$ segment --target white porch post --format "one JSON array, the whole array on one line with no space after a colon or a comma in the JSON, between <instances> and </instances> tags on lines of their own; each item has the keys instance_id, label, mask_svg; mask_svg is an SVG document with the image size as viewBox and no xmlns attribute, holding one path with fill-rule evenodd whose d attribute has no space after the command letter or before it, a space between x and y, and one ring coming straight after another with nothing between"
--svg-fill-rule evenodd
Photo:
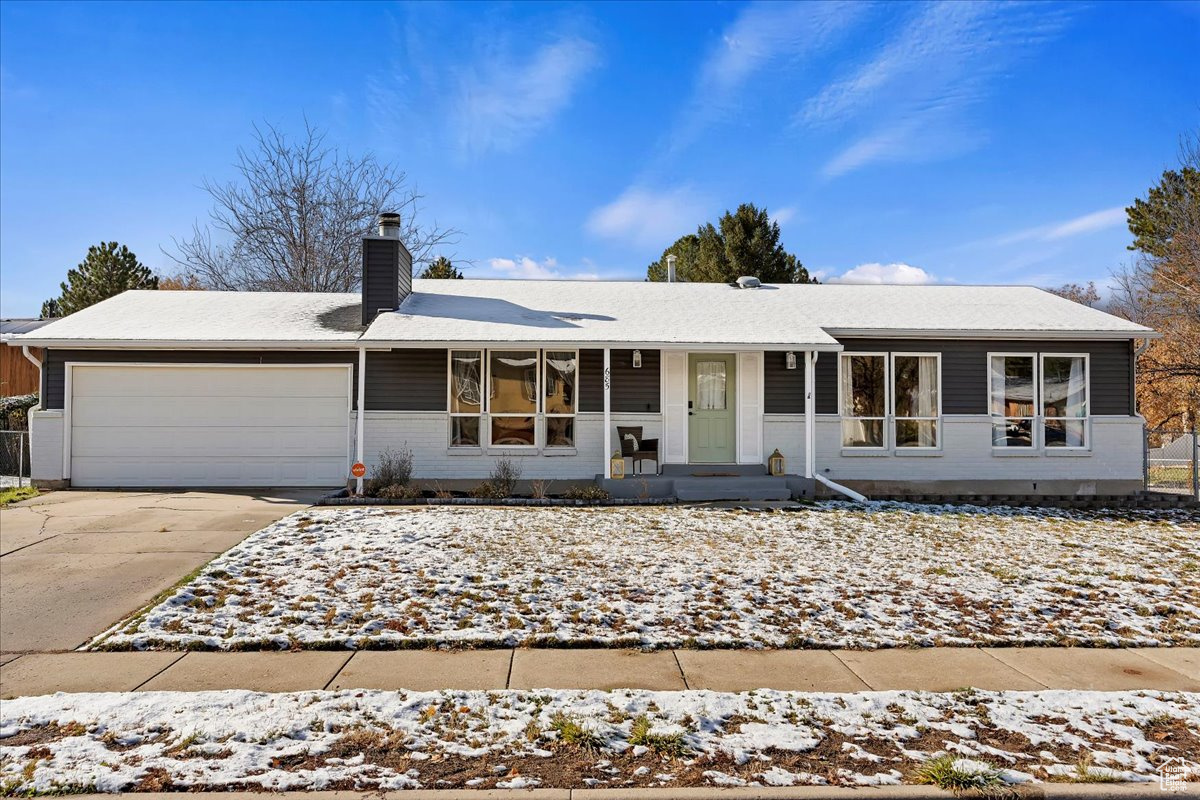
<instances>
[{"instance_id":1,"label":"white porch post","mask_svg":"<svg viewBox=\"0 0 1200 800\"><path fill-rule=\"evenodd\" d=\"M604 474L607 479L611 479L612 461L611 463L612 447L611 410L611 348L605 347L603 351L603 394L604 428L603 440L604 444Z\"/></svg>"},{"instance_id":2,"label":"white porch post","mask_svg":"<svg viewBox=\"0 0 1200 800\"><path fill-rule=\"evenodd\" d=\"M817 351L806 351L805 357L805 477L810 479L814 478L815 462L815 366L817 355Z\"/></svg>"},{"instance_id":3,"label":"white porch post","mask_svg":"<svg viewBox=\"0 0 1200 800\"><path fill-rule=\"evenodd\" d=\"M364 433L366 349L359 347L359 355L357 385L356 441L356 463L364 463ZM356 493L361 495L363 490L364 477L356 477Z\"/></svg>"}]
</instances>

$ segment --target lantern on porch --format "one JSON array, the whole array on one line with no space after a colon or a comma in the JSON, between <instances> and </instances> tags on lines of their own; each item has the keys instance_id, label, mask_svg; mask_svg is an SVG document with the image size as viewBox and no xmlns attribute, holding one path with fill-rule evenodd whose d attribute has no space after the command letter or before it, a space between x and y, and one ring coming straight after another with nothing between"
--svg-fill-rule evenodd
<instances>
[{"instance_id":1,"label":"lantern on porch","mask_svg":"<svg viewBox=\"0 0 1200 800\"><path fill-rule=\"evenodd\" d=\"M785 469L786 465L785 458L776 447L768 459L768 471L771 476L781 476L785 474Z\"/></svg>"},{"instance_id":2,"label":"lantern on porch","mask_svg":"<svg viewBox=\"0 0 1200 800\"><path fill-rule=\"evenodd\" d=\"M635 349L632 353L632 367L639 370L642 366L642 355L640 349Z\"/></svg>"},{"instance_id":3,"label":"lantern on porch","mask_svg":"<svg viewBox=\"0 0 1200 800\"><path fill-rule=\"evenodd\" d=\"M786 370L793 370L797 369L797 357L795 352L790 351L786 353L785 361L786 361Z\"/></svg>"},{"instance_id":4,"label":"lantern on porch","mask_svg":"<svg viewBox=\"0 0 1200 800\"><path fill-rule=\"evenodd\" d=\"M622 479L625 475L625 465L624 458L620 451L614 451L610 460L610 471L612 479Z\"/></svg>"}]
</instances>

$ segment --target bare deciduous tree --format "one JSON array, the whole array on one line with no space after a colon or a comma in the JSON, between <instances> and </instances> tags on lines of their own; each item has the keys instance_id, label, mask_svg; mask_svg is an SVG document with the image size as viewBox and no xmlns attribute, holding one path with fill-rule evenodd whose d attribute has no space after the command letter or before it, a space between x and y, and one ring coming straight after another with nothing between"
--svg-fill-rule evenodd
<instances>
[{"instance_id":1,"label":"bare deciduous tree","mask_svg":"<svg viewBox=\"0 0 1200 800\"><path fill-rule=\"evenodd\" d=\"M215 202L207 225L195 224L191 237L174 240L177 252L166 254L209 288L224 290L330 292L355 291L361 283L361 239L373 230L377 213L386 210L401 214L401 237L417 264L430 263L432 249L456 242L459 231L421 225L418 218L422 196L408 183L406 173L377 160L374 155L350 156L325 145L325 135L306 122L303 137L295 142L271 125L254 128L254 146L248 150L239 148L236 166L242 180L221 185L206 179L202 185Z\"/></svg>"}]
</instances>

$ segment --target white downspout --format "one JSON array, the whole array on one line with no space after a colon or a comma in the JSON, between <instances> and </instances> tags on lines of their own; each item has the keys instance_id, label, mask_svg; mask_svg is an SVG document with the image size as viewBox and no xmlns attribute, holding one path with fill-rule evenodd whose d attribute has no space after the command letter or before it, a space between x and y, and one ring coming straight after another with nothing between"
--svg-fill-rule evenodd
<instances>
[{"instance_id":1,"label":"white downspout","mask_svg":"<svg viewBox=\"0 0 1200 800\"><path fill-rule=\"evenodd\" d=\"M42 408L41 403L44 398L41 396L42 376L42 362L32 355L28 345L22 345L22 352L25 358L35 365L38 370L38 387L39 401L33 410L38 410Z\"/></svg>"},{"instance_id":2,"label":"white downspout","mask_svg":"<svg viewBox=\"0 0 1200 800\"><path fill-rule=\"evenodd\" d=\"M806 438L806 477L817 481L831 489L861 503L868 501L865 496L851 489L826 478L817 471L815 460L816 456L815 437L815 368L818 352L814 350L806 354L805 376L806 400L805 410Z\"/></svg>"},{"instance_id":3,"label":"white downspout","mask_svg":"<svg viewBox=\"0 0 1200 800\"><path fill-rule=\"evenodd\" d=\"M358 367L357 386L356 440L356 463L364 463L364 437L366 349L360 346ZM356 493L361 495L363 491L364 477L356 477Z\"/></svg>"},{"instance_id":4,"label":"white downspout","mask_svg":"<svg viewBox=\"0 0 1200 800\"><path fill-rule=\"evenodd\" d=\"M604 474L607 480L612 478L612 459L611 400L611 348L605 347L603 351L603 395L604 429L603 441L604 445Z\"/></svg>"}]
</instances>

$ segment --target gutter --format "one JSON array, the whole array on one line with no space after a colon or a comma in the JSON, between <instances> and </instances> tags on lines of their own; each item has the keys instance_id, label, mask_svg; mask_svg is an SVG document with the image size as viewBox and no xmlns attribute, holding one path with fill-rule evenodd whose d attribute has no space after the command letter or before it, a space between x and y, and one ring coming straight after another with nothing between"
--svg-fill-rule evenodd
<instances>
[{"instance_id":1,"label":"gutter","mask_svg":"<svg viewBox=\"0 0 1200 800\"><path fill-rule=\"evenodd\" d=\"M29 345L21 344L22 353L25 358L35 365L38 371L38 403L30 410L40 410L42 397L42 362L35 357L29 350Z\"/></svg>"}]
</instances>

